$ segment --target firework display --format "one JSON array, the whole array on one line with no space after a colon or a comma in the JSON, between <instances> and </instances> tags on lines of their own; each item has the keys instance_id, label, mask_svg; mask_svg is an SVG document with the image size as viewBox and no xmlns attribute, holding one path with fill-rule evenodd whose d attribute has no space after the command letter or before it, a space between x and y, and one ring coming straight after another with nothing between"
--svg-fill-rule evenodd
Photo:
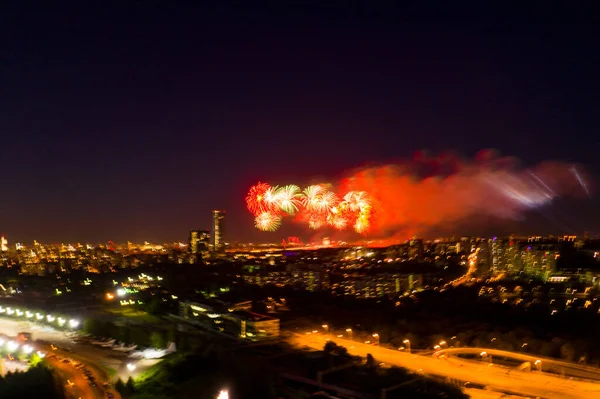
<instances>
[{"instance_id":1,"label":"firework display","mask_svg":"<svg viewBox=\"0 0 600 399\"><path fill-rule=\"evenodd\" d=\"M333 229L341 231L351 231L372 236L411 236L417 233L435 232L439 229L453 231L457 222L465 221L470 225L485 225L506 220L518 220L534 209L552 218L552 208L548 207L557 197L590 197L592 188L588 184L587 174L582 167L560 162L546 162L523 169L514 158L500 156L494 151L482 151L472 160L463 159L451 153L436 156L420 153L411 159L392 164L372 166L354 170L343 179L335 183L335 191L330 185L319 184L301 188L297 185L275 186L260 182L251 188L246 198L248 210L255 216L255 226L262 231L276 231L287 216L313 229Z\"/></svg>"},{"instance_id":2,"label":"firework display","mask_svg":"<svg viewBox=\"0 0 600 399\"><path fill-rule=\"evenodd\" d=\"M311 229L318 229L329 226L338 230L344 230L351 227L358 233L365 233L369 230L373 214L373 203L367 192L361 191L350 191L341 196L330 190L324 185L311 185L302 191L297 185L290 185L279 187L260 182L250 188L246 198L247 209L255 216L255 227L263 231L274 231L278 229L284 216L292 216L298 214L301 220L305 221Z\"/></svg>"}]
</instances>

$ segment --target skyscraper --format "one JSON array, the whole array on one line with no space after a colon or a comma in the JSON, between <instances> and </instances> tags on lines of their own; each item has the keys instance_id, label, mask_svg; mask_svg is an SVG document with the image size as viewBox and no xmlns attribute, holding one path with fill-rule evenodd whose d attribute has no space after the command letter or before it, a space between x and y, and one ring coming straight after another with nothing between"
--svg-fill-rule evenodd
<instances>
[{"instance_id":1,"label":"skyscraper","mask_svg":"<svg viewBox=\"0 0 600 399\"><path fill-rule=\"evenodd\" d=\"M201 258L202 253L207 251L209 246L210 240L210 232L206 230L191 230L189 237L189 243L188 250L190 254L190 263L194 264L198 262Z\"/></svg>"},{"instance_id":2,"label":"skyscraper","mask_svg":"<svg viewBox=\"0 0 600 399\"><path fill-rule=\"evenodd\" d=\"M213 210L213 229L211 239L211 246L213 251L218 252L224 250L224 225L225 211L221 210Z\"/></svg>"}]
</instances>

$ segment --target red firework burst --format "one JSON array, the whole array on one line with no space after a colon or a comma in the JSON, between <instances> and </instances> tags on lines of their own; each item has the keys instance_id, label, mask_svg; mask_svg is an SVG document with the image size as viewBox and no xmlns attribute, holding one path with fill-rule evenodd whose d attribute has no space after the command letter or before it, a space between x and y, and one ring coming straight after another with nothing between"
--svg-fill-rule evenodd
<instances>
[{"instance_id":1,"label":"red firework burst","mask_svg":"<svg viewBox=\"0 0 600 399\"><path fill-rule=\"evenodd\" d=\"M272 205L266 201L265 194L271 188L270 184L258 182L257 184L251 187L246 197L246 202L248 210L254 215L257 216L271 210Z\"/></svg>"}]
</instances>

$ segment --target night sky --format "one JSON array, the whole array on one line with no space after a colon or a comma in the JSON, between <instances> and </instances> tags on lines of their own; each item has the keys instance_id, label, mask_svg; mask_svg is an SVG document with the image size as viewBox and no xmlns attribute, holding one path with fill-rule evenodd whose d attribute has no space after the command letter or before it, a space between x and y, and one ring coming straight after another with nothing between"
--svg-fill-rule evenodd
<instances>
[{"instance_id":1,"label":"night sky","mask_svg":"<svg viewBox=\"0 0 600 399\"><path fill-rule=\"evenodd\" d=\"M13 242L107 241L143 240L162 241L186 240L190 228L209 229L212 209L227 209L228 240L277 240L293 231L294 227L269 235L256 231L242 201L249 186L260 179L275 183L340 178L348 169L372 162L394 162L424 148L436 152L452 149L470 158L483 148L495 148L528 164L550 159L581 163L593 176L600 172L600 16L592 7L555 8L552 2L531 9L490 6L486 1L461 2L327 1L314 2L274 1L267 6L260 2L197 1L203 5L150 0L109 2L49 2L3 1L0 5L0 154L3 194L0 209L0 230ZM559 216L578 229L594 229L600 210L592 199L572 209L563 204Z\"/></svg>"}]
</instances>

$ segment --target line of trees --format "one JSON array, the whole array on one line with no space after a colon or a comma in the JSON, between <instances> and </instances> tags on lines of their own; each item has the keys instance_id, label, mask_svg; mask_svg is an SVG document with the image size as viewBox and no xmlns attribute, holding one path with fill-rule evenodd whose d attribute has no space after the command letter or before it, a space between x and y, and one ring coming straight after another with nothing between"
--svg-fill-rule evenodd
<instances>
[{"instance_id":1,"label":"line of trees","mask_svg":"<svg viewBox=\"0 0 600 399\"><path fill-rule=\"evenodd\" d=\"M410 339L412 349L430 349L440 342L445 340L448 346L471 346L495 348L594 364L600 364L600 341L596 340L600 333L600 316L594 312L562 311L552 316L548 305L536 304L526 307L516 307L508 304L494 303L487 298L478 296L479 286L450 289L444 292L425 291L411 298L404 298L400 301L379 299L373 301L331 297L321 293L301 297L293 292L287 295L289 305L295 312L289 317L304 318L314 324L327 324L331 331L343 331L347 328L352 328L355 339L370 340L373 333L378 333L381 344L397 348L405 346L404 339ZM320 315L320 320L314 320L314 314Z\"/></svg>"},{"instance_id":2,"label":"line of trees","mask_svg":"<svg viewBox=\"0 0 600 399\"><path fill-rule=\"evenodd\" d=\"M0 377L0 398L5 399L32 399L36 398L53 399L65 399L65 393L60 381L56 379L48 368L41 364L39 364L25 372L13 373L9 373L3 378Z\"/></svg>"},{"instance_id":3,"label":"line of trees","mask_svg":"<svg viewBox=\"0 0 600 399\"><path fill-rule=\"evenodd\" d=\"M140 347L150 347L160 349L166 348L170 342L174 342L179 350L184 351L193 348L197 344L192 336L178 331L174 323L165 323L164 329L156 329L154 326L150 332L149 327L144 325L115 323L111 321L88 318L83 321L82 331L96 337L111 338L129 345L137 345Z\"/></svg>"},{"instance_id":4,"label":"line of trees","mask_svg":"<svg viewBox=\"0 0 600 399\"><path fill-rule=\"evenodd\" d=\"M371 354L367 354L366 358L363 364L356 363L357 358L349 355L346 348L329 341L325 345L323 350L326 358L329 360L330 368L342 364L355 363L351 367L343 368L326 376L325 382L343 386L349 386L354 389L376 396L380 394L381 390L404 383L407 384L390 391L387 395L390 399L395 398L431 399L443 397L449 399L465 399L469 397L458 388L444 382L411 373L407 369L396 367L380 367L379 363Z\"/></svg>"},{"instance_id":5,"label":"line of trees","mask_svg":"<svg viewBox=\"0 0 600 399\"><path fill-rule=\"evenodd\" d=\"M116 387L125 399L187 399L191 397L206 398L216 397L218 392L223 389L227 389L233 398L255 398L268 399L275 398L271 374L267 372L260 359L229 351L212 345L207 344L191 353L185 354L172 354L151 368L143 375L134 382L131 378L126 382L121 381L117 382Z\"/></svg>"}]
</instances>

